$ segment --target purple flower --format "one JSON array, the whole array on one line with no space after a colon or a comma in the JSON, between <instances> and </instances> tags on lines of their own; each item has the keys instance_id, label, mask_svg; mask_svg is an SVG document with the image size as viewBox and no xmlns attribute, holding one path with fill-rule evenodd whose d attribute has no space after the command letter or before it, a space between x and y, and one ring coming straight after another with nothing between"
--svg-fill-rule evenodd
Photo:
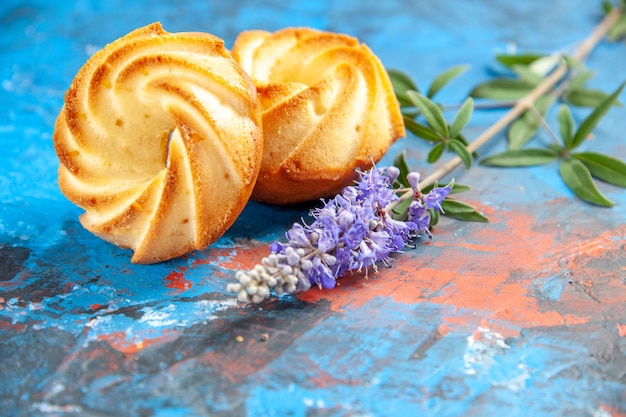
<instances>
[{"instance_id":1,"label":"purple flower","mask_svg":"<svg viewBox=\"0 0 626 417\"><path fill-rule=\"evenodd\" d=\"M434 188L426 195L422 198L427 209L433 209L442 210L441 206L441 202L447 197L451 190L451 185L446 185L448 186Z\"/></svg>"},{"instance_id":2,"label":"purple flower","mask_svg":"<svg viewBox=\"0 0 626 417\"><path fill-rule=\"evenodd\" d=\"M336 197L324 202L323 207L313 209L309 213L313 220L310 224L297 223L285 233L287 243L274 242L270 247L271 254L251 271L238 273L239 284L229 284L229 291L237 292L240 300L257 302L269 295L271 288L277 294L290 293L307 290L312 286L330 289L336 287L336 281L347 272L376 269L378 262L388 266L392 261L391 254L402 250L414 238L422 234L430 235L430 209L441 209L441 204L451 190L450 186L435 188L424 196L418 190L419 174L409 173L411 188L398 190L392 187L400 171L394 167L384 169L373 168L367 171L358 171L359 179L353 186L348 186ZM405 214L394 219L394 210L400 202L400 193L403 200L412 199Z\"/></svg>"},{"instance_id":3,"label":"purple flower","mask_svg":"<svg viewBox=\"0 0 626 417\"><path fill-rule=\"evenodd\" d=\"M408 216L409 220L415 224L416 232L420 235L423 231L430 236L430 212L426 209L421 201L416 200L411 202L409 206Z\"/></svg>"}]
</instances>

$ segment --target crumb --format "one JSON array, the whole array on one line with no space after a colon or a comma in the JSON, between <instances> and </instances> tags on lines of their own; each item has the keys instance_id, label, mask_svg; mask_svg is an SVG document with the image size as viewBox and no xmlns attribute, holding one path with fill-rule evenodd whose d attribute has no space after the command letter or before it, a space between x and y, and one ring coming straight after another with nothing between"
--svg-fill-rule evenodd
<instances>
[{"instance_id":1,"label":"crumb","mask_svg":"<svg viewBox=\"0 0 626 417\"><path fill-rule=\"evenodd\" d=\"M269 338L269 334L267 333L263 333L260 338L260 341L263 342L267 341Z\"/></svg>"},{"instance_id":2,"label":"crumb","mask_svg":"<svg viewBox=\"0 0 626 417\"><path fill-rule=\"evenodd\" d=\"M239 335L237 335L235 339L236 341L240 343L244 341L244 340L243 336Z\"/></svg>"}]
</instances>

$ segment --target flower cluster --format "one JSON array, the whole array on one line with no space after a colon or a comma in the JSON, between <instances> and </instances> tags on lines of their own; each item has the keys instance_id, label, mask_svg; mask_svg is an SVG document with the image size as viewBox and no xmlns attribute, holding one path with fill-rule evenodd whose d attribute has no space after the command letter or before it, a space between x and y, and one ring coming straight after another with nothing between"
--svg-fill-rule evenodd
<instances>
[{"instance_id":1,"label":"flower cluster","mask_svg":"<svg viewBox=\"0 0 626 417\"><path fill-rule=\"evenodd\" d=\"M296 223L286 234L287 243L274 242L270 248L271 254L263 259L261 263L249 271L238 271L237 276L238 282L228 285L228 292L238 293L238 299L243 302L259 302L269 297L272 290L276 295L306 291L313 286L330 289L335 287L337 279L349 271L377 270L377 264L389 265L392 260L389 254L400 251L414 238L421 235L430 236L430 210L441 210L441 203L449 193L452 185L435 188L423 195L418 188L419 176L416 172L406 176L411 188L394 188L394 184L400 173L397 167L387 167L358 172L359 178L354 185L344 188L341 193L310 212L312 224Z\"/></svg>"}]
</instances>

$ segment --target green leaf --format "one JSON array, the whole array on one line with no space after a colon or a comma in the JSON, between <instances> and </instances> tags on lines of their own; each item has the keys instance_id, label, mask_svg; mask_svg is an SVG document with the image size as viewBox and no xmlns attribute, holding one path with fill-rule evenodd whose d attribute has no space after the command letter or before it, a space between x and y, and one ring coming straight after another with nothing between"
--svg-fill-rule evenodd
<instances>
[{"instance_id":1,"label":"green leaf","mask_svg":"<svg viewBox=\"0 0 626 417\"><path fill-rule=\"evenodd\" d=\"M542 76L539 82L551 71L558 65L562 62L563 56L559 53L555 53L550 55L544 56L536 60L528 66L533 72Z\"/></svg>"},{"instance_id":2,"label":"green leaf","mask_svg":"<svg viewBox=\"0 0 626 417\"><path fill-rule=\"evenodd\" d=\"M444 213L449 214L470 213L476 210L472 205L454 199L446 198L441 203Z\"/></svg>"},{"instance_id":3,"label":"green leaf","mask_svg":"<svg viewBox=\"0 0 626 417\"><path fill-rule=\"evenodd\" d=\"M475 211L471 213L464 213L446 214L446 216L457 219L458 220L475 222L479 222L488 223L489 219L478 211Z\"/></svg>"},{"instance_id":4,"label":"green leaf","mask_svg":"<svg viewBox=\"0 0 626 417\"><path fill-rule=\"evenodd\" d=\"M513 65L512 69L518 76L520 80L535 84L539 83L543 79L542 75L534 71L529 66L517 65Z\"/></svg>"},{"instance_id":5,"label":"green leaf","mask_svg":"<svg viewBox=\"0 0 626 417\"><path fill-rule=\"evenodd\" d=\"M558 153L550 149L534 148L511 150L489 156L480 161L482 165L505 167L521 167L543 165L555 161L558 157Z\"/></svg>"},{"instance_id":6,"label":"green leaf","mask_svg":"<svg viewBox=\"0 0 626 417\"><path fill-rule=\"evenodd\" d=\"M451 190L450 194L455 194L465 192L471 190L471 187L466 185L459 184L455 182ZM444 186L448 184L446 184L441 185Z\"/></svg>"},{"instance_id":7,"label":"green leaf","mask_svg":"<svg viewBox=\"0 0 626 417\"><path fill-rule=\"evenodd\" d=\"M442 201L442 208L445 215L460 220L479 222L489 222L488 218L481 213L477 211L475 207L467 203L453 199L447 198Z\"/></svg>"},{"instance_id":8,"label":"green leaf","mask_svg":"<svg viewBox=\"0 0 626 417\"><path fill-rule=\"evenodd\" d=\"M406 106L412 105L406 93L408 90L419 91L418 87L413 81L408 74L398 70L388 69L387 72L391 81L393 88L397 98L401 105Z\"/></svg>"},{"instance_id":9,"label":"green leaf","mask_svg":"<svg viewBox=\"0 0 626 417\"><path fill-rule=\"evenodd\" d=\"M509 144L509 149L520 149L537 134L541 126L541 122L533 112L529 110L527 110L509 126L507 133ZM536 101L535 106L536 111L543 117L544 117L555 99L551 94L546 96L543 96Z\"/></svg>"},{"instance_id":10,"label":"green leaf","mask_svg":"<svg viewBox=\"0 0 626 417\"><path fill-rule=\"evenodd\" d=\"M394 166L399 169L400 173L396 180L404 187L411 187L407 179L407 175L409 174L410 170L409 166L406 160L406 152L402 150L394 159Z\"/></svg>"},{"instance_id":11,"label":"green leaf","mask_svg":"<svg viewBox=\"0 0 626 417\"><path fill-rule=\"evenodd\" d=\"M528 53L530 54L517 54L513 55L507 54L500 54L496 55L495 59L503 65L511 69L515 65L528 65L545 55L539 54Z\"/></svg>"},{"instance_id":12,"label":"green leaf","mask_svg":"<svg viewBox=\"0 0 626 417\"><path fill-rule=\"evenodd\" d=\"M445 137L448 137L448 126L442 111L438 105L423 95L415 91L408 91L407 94L412 103L419 109L426 119L431 127L440 134Z\"/></svg>"},{"instance_id":13,"label":"green leaf","mask_svg":"<svg viewBox=\"0 0 626 417\"><path fill-rule=\"evenodd\" d=\"M455 138L460 135L461 131L467 124L471 118L473 112L474 106L474 102L471 97L466 99L457 113L450 127L449 134L451 138Z\"/></svg>"},{"instance_id":14,"label":"green leaf","mask_svg":"<svg viewBox=\"0 0 626 417\"><path fill-rule=\"evenodd\" d=\"M608 33L608 37L610 41L616 41L626 36L626 15L622 15L615 23L610 29Z\"/></svg>"},{"instance_id":15,"label":"green leaf","mask_svg":"<svg viewBox=\"0 0 626 417\"><path fill-rule=\"evenodd\" d=\"M395 220L403 221L407 218L409 206L412 201L412 199L407 199L400 201L397 206L394 207L392 211L392 218Z\"/></svg>"},{"instance_id":16,"label":"green leaf","mask_svg":"<svg viewBox=\"0 0 626 417\"><path fill-rule=\"evenodd\" d=\"M440 213L439 211L434 209L430 209L430 224L428 224L432 227L438 224L440 219Z\"/></svg>"},{"instance_id":17,"label":"green leaf","mask_svg":"<svg viewBox=\"0 0 626 417\"><path fill-rule=\"evenodd\" d=\"M414 107L410 104L411 108L405 107L401 107L401 111L402 115L411 119L415 119L416 118L421 114L417 111L416 111Z\"/></svg>"},{"instance_id":18,"label":"green leaf","mask_svg":"<svg viewBox=\"0 0 626 417\"><path fill-rule=\"evenodd\" d=\"M576 89L584 86L589 80L595 76L595 72L587 70L581 70L575 74L572 78L570 82L568 90L572 89Z\"/></svg>"},{"instance_id":19,"label":"green leaf","mask_svg":"<svg viewBox=\"0 0 626 417\"><path fill-rule=\"evenodd\" d=\"M404 120L405 126L408 130L416 136L426 140L430 142L438 142L442 141L441 136L433 129L427 126L423 125L408 117L404 115Z\"/></svg>"},{"instance_id":20,"label":"green leaf","mask_svg":"<svg viewBox=\"0 0 626 417\"><path fill-rule=\"evenodd\" d=\"M387 72L390 78L392 84L394 88L400 91L404 91L409 90L419 91L417 86L412 79L407 73L397 70L392 69L388 69Z\"/></svg>"},{"instance_id":21,"label":"green leaf","mask_svg":"<svg viewBox=\"0 0 626 417\"><path fill-rule=\"evenodd\" d=\"M485 98L497 100L517 100L522 98L532 91L536 85L536 83L505 77L498 77L479 84L470 92L469 96L476 98Z\"/></svg>"},{"instance_id":22,"label":"green leaf","mask_svg":"<svg viewBox=\"0 0 626 417\"><path fill-rule=\"evenodd\" d=\"M459 156L466 168L466 169L470 169L472 165L473 158L471 153L463 143L457 139L452 139L449 143L450 148Z\"/></svg>"},{"instance_id":23,"label":"green leaf","mask_svg":"<svg viewBox=\"0 0 626 417\"><path fill-rule=\"evenodd\" d=\"M427 157L427 162L432 164L433 163L439 160L443 153L446 147L446 145L442 142L440 142L433 147L429 153Z\"/></svg>"},{"instance_id":24,"label":"green leaf","mask_svg":"<svg viewBox=\"0 0 626 417\"><path fill-rule=\"evenodd\" d=\"M564 144L567 149L570 146L573 139L574 131L574 123L570 109L567 105L563 104L559 106L558 114L558 118L561 136Z\"/></svg>"},{"instance_id":25,"label":"green leaf","mask_svg":"<svg viewBox=\"0 0 626 417\"><path fill-rule=\"evenodd\" d=\"M618 98L626 84L626 82L623 82L618 89L600 103L584 121L579 126L568 149L573 149L580 145L595 128L597 124L613 105L616 99Z\"/></svg>"},{"instance_id":26,"label":"green leaf","mask_svg":"<svg viewBox=\"0 0 626 417\"><path fill-rule=\"evenodd\" d=\"M626 188L626 163L616 158L611 156L593 152L580 152L572 154L572 156L583 163L589 170L592 176L611 184Z\"/></svg>"},{"instance_id":27,"label":"green leaf","mask_svg":"<svg viewBox=\"0 0 626 417\"><path fill-rule=\"evenodd\" d=\"M469 69L469 65L460 65L448 69L443 72L436 77L431 84L428 90L426 95L428 98L432 98L446 85L455 78L461 74Z\"/></svg>"},{"instance_id":28,"label":"green leaf","mask_svg":"<svg viewBox=\"0 0 626 417\"><path fill-rule=\"evenodd\" d=\"M596 107L610 95L598 89L588 89L580 87L578 88L571 88L567 90L563 96L564 101L578 107ZM614 105L620 106L623 104L616 99Z\"/></svg>"},{"instance_id":29,"label":"green leaf","mask_svg":"<svg viewBox=\"0 0 626 417\"><path fill-rule=\"evenodd\" d=\"M588 202L605 207L610 207L615 204L606 198L598 189L593 181L590 172L581 161L573 158L567 158L562 160L559 167L560 175L569 188L580 198Z\"/></svg>"}]
</instances>

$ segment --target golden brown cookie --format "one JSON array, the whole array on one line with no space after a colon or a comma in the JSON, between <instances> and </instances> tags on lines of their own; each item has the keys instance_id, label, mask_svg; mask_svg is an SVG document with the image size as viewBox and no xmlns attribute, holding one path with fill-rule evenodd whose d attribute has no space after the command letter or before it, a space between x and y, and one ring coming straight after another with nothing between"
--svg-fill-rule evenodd
<instances>
[{"instance_id":1,"label":"golden brown cookie","mask_svg":"<svg viewBox=\"0 0 626 417\"><path fill-rule=\"evenodd\" d=\"M239 215L248 200L258 174L262 150L261 110L253 83L224 47L223 40L206 33L167 33L158 22L136 30L106 46L91 57L79 71L66 94L64 106L57 119L53 139L60 164L58 181L62 192L74 203L86 210L79 220L85 228L108 241L134 250L133 263L152 263L170 259L196 249L203 249L220 237Z\"/></svg>"},{"instance_id":2,"label":"golden brown cookie","mask_svg":"<svg viewBox=\"0 0 626 417\"><path fill-rule=\"evenodd\" d=\"M252 198L260 201L277 204L294 203L333 195L355 179L354 168L368 168L382 157L394 141L405 134L403 119L388 76L380 61L367 46L350 36L304 28L289 28L272 33L261 31L243 32L237 39L232 50L233 55L255 82L263 109L264 150L262 166Z\"/></svg>"}]
</instances>

